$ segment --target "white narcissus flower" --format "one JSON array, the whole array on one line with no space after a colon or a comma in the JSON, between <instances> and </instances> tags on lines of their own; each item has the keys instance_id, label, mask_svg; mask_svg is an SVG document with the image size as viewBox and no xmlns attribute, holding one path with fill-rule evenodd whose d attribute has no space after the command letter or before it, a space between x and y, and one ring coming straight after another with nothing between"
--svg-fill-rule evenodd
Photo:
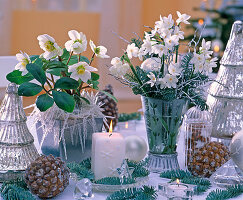
<instances>
[{"instance_id":1,"label":"white narcissus flower","mask_svg":"<svg viewBox=\"0 0 243 200\"><path fill-rule=\"evenodd\" d=\"M133 57L138 57L139 48L135 46L135 43L131 43L133 44L129 44L127 47L126 51L129 59L131 59Z\"/></svg>"},{"instance_id":2,"label":"white narcissus flower","mask_svg":"<svg viewBox=\"0 0 243 200\"><path fill-rule=\"evenodd\" d=\"M211 47L211 41L207 41L207 43L203 37L202 42L202 46L198 49L203 52L204 51L208 51Z\"/></svg>"},{"instance_id":3,"label":"white narcissus flower","mask_svg":"<svg viewBox=\"0 0 243 200\"><path fill-rule=\"evenodd\" d=\"M16 54L16 57L19 62L15 67L15 70L18 70L23 72L27 72L26 67L27 64L31 63L31 61L29 55L24 52L20 51L21 53Z\"/></svg>"},{"instance_id":4,"label":"white narcissus flower","mask_svg":"<svg viewBox=\"0 0 243 200\"><path fill-rule=\"evenodd\" d=\"M177 26L176 25L173 33L173 35L175 35L179 41L179 39L184 39L184 32L180 30L181 29Z\"/></svg>"},{"instance_id":5,"label":"white narcissus flower","mask_svg":"<svg viewBox=\"0 0 243 200\"><path fill-rule=\"evenodd\" d=\"M182 14L178 11L177 10L178 19L176 20L177 24L177 25L181 23L190 24L188 21L189 20L191 16L186 14Z\"/></svg>"},{"instance_id":6,"label":"white narcissus flower","mask_svg":"<svg viewBox=\"0 0 243 200\"><path fill-rule=\"evenodd\" d=\"M159 55L159 57L162 57L164 55L162 54L167 55L168 51L168 48L165 46L161 44L156 44L158 45L154 45L152 48L153 53Z\"/></svg>"},{"instance_id":7,"label":"white narcissus flower","mask_svg":"<svg viewBox=\"0 0 243 200\"><path fill-rule=\"evenodd\" d=\"M199 49L201 53L205 55L205 59L211 58L211 56L213 52L214 51L209 51L209 50L211 47L211 41L207 41L207 43L203 37L202 44L202 45Z\"/></svg>"},{"instance_id":8,"label":"white narcissus flower","mask_svg":"<svg viewBox=\"0 0 243 200\"><path fill-rule=\"evenodd\" d=\"M91 72L93 71L97 71L97 69L88 65L86 62L79 62L75 64L69 66L68 71L68 72L72 74L71 75L70 77L76 80L80 80L79 79L83 81L83 82L87 82L91 77Z\"/></svg>"},{"instance_id":9,"label":"white narcissus flower","mask_svg":"<svg viewBox=\"0 0 243 200\"><path fill-rule=\"evenodd\" d=\"M152 57L153 58L149 58L144 61L141 65L141 67L144 71L148 72L155 71L159 71L161 67L161 60L160 58Z\"/></svg>"},{"instance_id":10,"label":"white narcissus flower","mask_svg":"<svg viewBox=\"0 0 243 200\"><path fill-rule=\"evenodd\" d=\"M216 57L214 58L213 58L210 60L206 60L205 62L204 71L207 73L205 74L212 73L212 68L213 68L217 67L217 63L215 62L219 59Z\"/></svg>"},{"instance_id":11,"label":"white narcissus flower","mask_svg":"<svg viewBox=\"0 0 243 200\"><path fill-rule=\"evenodd\" d=\"M166 87L171 88L176 88L176 84L178 81L178 79L176 78L177 77L169 74L166 74L164 78L163 79L166 85Z\"/></svg>"},{"instance_id":12,"label":"white narcissus flower","mask_svg":"<svg viewBox=\"0 0 243 200\"><path fill-rule=\"evenodd\" d=\"M164 79L165 78L159 78L157 82L159 85L161 90L162 89L163 89L167 87L166 83Z\"/></svg>"},{"instance_id":13,"label":"white narcissus flower","mask_svg":"<svg viewBox=\"0 0 243 200\"><path fill-rule=\"evenodd\" d=\"M107 51L107 48L103 46L97 46L96 48L96 46L92 40L90 40L90 43L89 43L92 50L95 54L97 57L102 58L108 58L111 56L106 55Z\"/></svg>"},{"instance_id":14,"label":"white narcissus flower","mask_svg":"<svg viewBox=\"0 0 243 200\"><path fill-rule=\"evenodd\" d=\"M194 52L193 54L194 54L192 59L191 62L196 65L201 64L205 62L205 56L202 54L198 54Z\"/></svg>"},{"instance_id":15,"label":"white narcissus flower","mask_svg":"<svg viewBox=\"0 0 243 200\"><path fill-rule=\"evenodd\" d=\"M177 76L181 74L182 68L181 68L179 63L170 63L169 67L168 68L169 73L172 75Z\"/></svg>"},{"instance_id":16,"label":"white narcissus flower","mask_svg":"<svg viewBox=\"0 0 243 200\"><path fill-rule=\"evenodd\" d=\"M172 50L174 46L177 46L179 44L178 39L179 38L175 35L171 36L168 36L165 40L165 46L170 50Z\"/></svg>"},{"instance_id":17,"label":"white narcissus flower","mask_svg":"<svg viewBox=\"0 0 243 200\"><path fill-rule=\"evenodd\" d=\"M44 50L45 51L41 56L47 60L49 60L58 56L61 56L63 53L63 49L60 48L55 41L54 38L46 34L42 34L44 35L39 35L37 38L39 41L40 48Z\"/></svg>"},{"instance_id":18,"label":"white narcissus flower","mask_svg":"<svg viewBox=\"0 0 243 200\"><path fill-rule=\"evenodd\" d=\"M79 54L85 51L86 51L87 47L87 42L85 34L84 34L81 32L79 32L75 30L70 30L68 33L69 36L71 40L70 40L65 43L65 47L69 52L73 52L73 54Z\"/></svg>"},{"instance_id":19,"label":"white narcissus flower","mask_svg":"<svg viewBox=\"0 0 243 200\"><path fill-rule=\"evenodd\" d=\"M171 28L174 24L174 20L172 19L172 15L170 14L169 13L168 17L163 17L163 24L164 28L168 28L167 29Z\"/></svg>"},{"instance_id":20,"label":"white narcissus flower","mask_svg":"<svg viewBox=\"0 0 243 200\"><path fill-rule=\"evenodd\" d=\"M143 52L143 55L149 54L150 56L152 53L152 48L155 43L156 45L156 42L154 41L147 40L143 40L143 43L141 47L141 51Z\"/></svg>"},{"instance_id":21,"label":"white narcissus flower","mask_svg":"<svg viewBox=\"0 0 243 200\"><path fill-rule=\"evenodd\" d=\"M154 86L156 82L156 78L154 74L155 73L150 72L147 76L151 79L147 82L148 85L149 83L152 88Z\"/></svg>"}]
</instances>

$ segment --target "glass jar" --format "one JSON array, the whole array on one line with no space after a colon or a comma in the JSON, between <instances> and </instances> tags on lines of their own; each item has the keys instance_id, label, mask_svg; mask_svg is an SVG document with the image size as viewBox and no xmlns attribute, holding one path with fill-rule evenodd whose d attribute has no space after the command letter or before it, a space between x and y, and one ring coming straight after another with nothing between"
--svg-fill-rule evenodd
<instances>
[{"instance_id":1,"label":"glass jar","mask_svg":"<svg viewBox=\"0 0 243 200\"><path fill-rule=\"evenodd\" d=\"M203 147L210 142L210 138L212 130L212 119L211 115L207 110L201 111L201 109L197 107L193 107L189 109L185 115L184 121L185 141L185 156L186 156L185 160L186 168L190 171L195 175L199 176L203 176L206 174L204 165L203 167L201 161L203 159L207 159L207 155L203 151ZM202 162L205 163L207 162Z\"/></svg>"}]
</instances>

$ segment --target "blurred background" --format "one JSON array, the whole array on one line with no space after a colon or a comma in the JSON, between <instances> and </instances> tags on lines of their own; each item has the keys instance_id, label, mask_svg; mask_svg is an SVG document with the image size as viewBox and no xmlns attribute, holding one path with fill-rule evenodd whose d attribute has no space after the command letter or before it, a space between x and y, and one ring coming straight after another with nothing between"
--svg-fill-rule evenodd
<instances>
[{"instance_id":1,"label":"blurred background","mask_svg":"<svg viewBox=\"0 0 243 200\"><path fill-rule=\"evenodd\" d=\"M232 23L236 20L243 20L243 0L139 0L0 0L0 92L0 102L5 89L8 83L5 79L6 74L12 70L17 62L13 56L21 50L31 55L43 53L38 44L37 36L46 33L54 37L59 45L63 47L68 38L67 31L74 29L86 34L87 40L92 39L96 44L100 44L107 47L109 57L121 56L127 44L116 35L118 35L128 40L133 37L136 37L135 33L142 36L145 29L144 25L153 27L155 21L159 20L159 15L167 16L171 13L177 19L176 10L191 15L191 25L184 27L185 35L188 41L193 38L195 29L201 31L204 27L203 37L212 40L212 47L215 56L221 57L229 36ZM100 84L100 88L104 88L109 82L114 88L115 96L119 99L118 107L120 112L134 112L141 108L140 97L132 94L131 90L118 82L108 75L108 66L110 63L110 59L101 60L97 59L93 65L98 68L101 77ZM35 98L24 98L24 106L34 103ZM86 56L91 56L90 50L88 50Z\"/></svg>"}]
</instances>

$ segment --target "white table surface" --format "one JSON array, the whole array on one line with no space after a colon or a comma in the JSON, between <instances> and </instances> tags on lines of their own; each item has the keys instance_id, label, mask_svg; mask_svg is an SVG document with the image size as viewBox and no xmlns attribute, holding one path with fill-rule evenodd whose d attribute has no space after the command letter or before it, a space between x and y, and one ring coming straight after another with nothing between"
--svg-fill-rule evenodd
<instances>
[{"instance_id":1,"label":"white table surface","mask_svg":"<svg viewBox=\"0 0 243 200\"><path fill-rule=\"evenodd\" d=\"M54 200L70 200L74 199L73 197L73 193L75 186L75 182L71 180L69 185L65 190L65 191L53 199ZM144 122L142 119L137 125L136 131L128 131L126 132L120 131L124 136L124 137L135 134L147 139ZM155 186L157 189L158 184L167 182L168 180L160 178L159 175L160 174L152 173L149 176L149 180L147 184L148 185ZM32 123L29 119L27 122L31 132L33 135L35 139L35 144L38 150L40 150L35 129L30 127ZM94 197L92 198L87 198L87 200L89 199L96 200L105 200L108 194L106 193L94 193ZM207 192L202 195L193 197L193 200L205 200L209 192L217 188L216 186L212 186ZM183 163L184 162L180 160L183 158L183 154L181 154L181 150L178 150L178 156L179 164ZM157 200L166 200L167 198L162 196L158 196ZM243 200L243 193L242 195L236 198L233 199L237 200ZM183 168L183 166L180 167Z\"/></svg>"}]
</instances>

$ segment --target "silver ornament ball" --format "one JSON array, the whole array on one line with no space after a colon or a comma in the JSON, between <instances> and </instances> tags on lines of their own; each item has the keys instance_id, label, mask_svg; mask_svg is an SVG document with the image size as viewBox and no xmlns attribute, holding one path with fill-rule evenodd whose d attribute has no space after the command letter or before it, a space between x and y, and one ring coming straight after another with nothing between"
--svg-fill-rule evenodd
<instances>
[{"instance_id":1,"label":"silver ornament ball","mask_svg":"<svg viewBox=\"0 0 243 200\"><path fill-rule=\"evenodd\" d=\"M243 172L243 128L242 130L235 134L233 138L232 139L230 146L230 150L231 156L232 159L239 169Z\"/></svg>"},{"instance_id":2,"label":"silver ornament ball","mask_svg":"<svg viewBox=\"0 0 243 200\"><path fill-rule=\"evenodd\" d=\"M126 148L126 158L130 160L138 162L142 160L143 160L147 153L148 148L146 142L142 137L134 135L133 135L125 138Z\"/></svg>"}]
</instances>

